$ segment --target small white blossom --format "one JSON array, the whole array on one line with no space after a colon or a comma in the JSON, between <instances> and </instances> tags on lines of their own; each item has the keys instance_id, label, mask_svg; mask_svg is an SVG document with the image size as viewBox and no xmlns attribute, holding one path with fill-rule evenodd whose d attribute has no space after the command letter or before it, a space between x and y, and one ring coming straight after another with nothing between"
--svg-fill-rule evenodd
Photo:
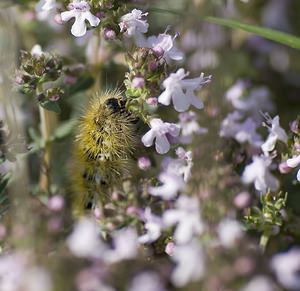
<instances>
[{"instance_id":1,"label":"small white blossom","mask_svg":"<svg viewBox=\"0 0 300 291\"><path fill-rule=\"evenodd\" d=\"M82 218L77 222L73 231L69 237L68 236L67 244L69 248L73 254L79 257L101 257L105 251L106 247L99 237L100 233L96 223L92 220L86 218Z\"/></svg>"},{"instance_id":2,"label":"small white blossom","mask_svg":"<svg viewBox=\"0 0 300 291\"><path fill-rule=\"evenodd\" d=\"M268 126L269 134L268 138L267 139L262 145L261 147L263 151L267 156L269 151L270 153L275 147L275 145L278 139L284 143L287 143L287 139L288 139L287 135L285 131L282 127L280 127L279 121L279 117L278 115L273 118L273 119L270 118L266 121L271 125L265 124Z\"/></svg>"},{"instance_id":3,"label":"small white blossom","mask_svg":"<svg viewBox=\"0 0 300 291\"><path fill-rule=\"evenodd\" d=\"M31 50L31 55L37 57L39 57L44 54L44 53L41 46L38 44L37 44L33 46Z\"/></svg>"},{"instance_id":4,"label":"small white blossom","mask_svg":"<svg viewBox=\"0 0 300 291\"><path fill-rule=\"evenodd\" d=\"M150 208L146 208L145 210L144 217L145 224L144 226L147 232L143 235L139 237L138 241L143 244L147 243L151 243L155 241L160 237L162 229L162 222L161 218L153 214L152 213Z\"/></svg>"},{"instance_id":5,"label":"small white blossom","mask_svg":"<svg viewBox=\"0 0 300 291\"><path fill-rule=\"evenodd\" d=\"M100 21L100 19L92 14L90 11L90 6L86 1L80 0L73 0L68 6L69 11L66 11L61 13L61 17L64 22L68 21L72 18L75 18L75 21L73 25L72 24L71 33L76 37L80 37L86 34L87 28L86 23L86 19L90 24L91 26L95 27L99 25Z\"/></svg>"},{"instance_id":6,"label":"small white blossom","mask_svg":"<svg viewBox=\"0 0 300 291\"><path fill-rule=\"evenodd\" d=\"M295 168L299 166L300 164L300 155L295 155L297 156L294 156L286 161L287 166L291 168ZM300 168L297 173L297 179L300 183Z\"/></svg>"},{"instance_id":7,"label":"small white blossom","mask_svg":"<svg viewBox=\"0 0 300 291\"><path fill-rule=\"evenodd\" d=\"M197 121L197 117L195 113L191 111L187 111L189 112L180 113L179 116L179 124L182 130L181 131L180 141L184 144L188 144L192 142L192 138L194 134L203 134L208 132L207 128L205 128L201 127Z\"/></svg>"},{"instance_id":8,"label":"small white blossom","mask_svg":"<svg viewBox=\"0 0 300 291\"><path fill-rule=\"evenodd\" d=\"M300 268L300 248L294 248L285 253L278 254L273 257L271 261L271 265L280 283L286 288L290 290L299 290L300 284L300 276L299 272Z\"/></svg>"},{"instance_id":9,"label":"small white blossom","mask_svg":"<svg viewBox=\"0 0 300 291\"><path fill-rule=\"evenodd\" d=\"M142 19L149 14L148 13L144 13L140 10L134 8L131 12L121 17L121 21L119 24L121 32L124 32L124 35L128 37L135 37L136 40L138 45L141 45L143 42L143 34L147 32L148 30L149 25L146 20Z\"/></svg>"},{"instance_id":10,"label":"small white blossom","mask_svg":"<svg viewBox=\"0 0 300 291\"><path fill-rule=\"evenodd\" d=\"M179 61L183 59L183 53L176 48L174 44L174 41L176 37L177 36L173 37L171 35L164 33L162 34L157 35L159 36L150 36L146 41L146 42L145 46L152 49L155 54L159 57L163 57L164 58L168 61L170 59L174 60Z\"/></svg>"},{"instance_id":11,"label":"small white blossom","mask_svg":"<svg viewBox=\"0 0 300 291\"><path fill-rule=\"evenodd\" d=\"M164 291L166 290L163 285L159 276L159 275L153 272L144 272L140 274L136 276L135 276L130 286L128 291L139 291L143 290L144 291Z\"/></svg>"},{"instance_id":12,"label":"small white blossom","mask_svg":"<svg viewBox=\"0 0 300 291\"><path fill-rule=\"evenodd\" d=\"M265 193L267 190L269 188L274 191L278 189L279 185L279 183L277 179L272 175L269 169L269 167L271 163L271 159L267 157L263 156L253 156L253 162L249 165L246 166L242 176L242 181L247 184L254 183L255 189L263 193Z\"/></svg>"},{"instance_id":13,"label":"small white blossom","mask_svg":"<svg viewBox=\"0 0 300 291\"><path fill-rule=\"evenodd\" d=\"M180 128L178 125L171 123L163 122L161 119L155 118L150 121L150 125L151 129L142 137L142 141L145 146L150 147L153 143L155 138L155 145L156 151L160 154L164 154L168 152L170 148L170 143L167 137L167 135L172 135L170 136L176 137L178 136L180 132Z\"/></svg>"},{"instance_id":14,"label":"small white blossom","mask_svg":"<svg viewBox=\"0 0 300 291\"><path fill-rule=\"evenodd\" d=\"M161 197L161 198L165 200L169 200L175 198L179 191L183 189L184 185L184 181L182 177L176 174L168 172L163 172L158 176L159 180L162 184L161 186L153 187L149 187L148 192L153 196Z\"/></svg>"},{"instance_id":15,"label":"small white blossom","mask_svg":"<svg viewBox=\"0 0 300 291\"><path fill-rule=\"evenodd\" d=\"M110 263L114 263L122 260L126 260L135 258L137 254L138 250L138 238L137 234L135 230L131 228L125 228L115 232L112 236L113 236L113 241L114 249L110 250L107 250L104 256L104 260Z\"/></svg>"},{"instance_id":16,"label":"small white blossom","mask_svg":"<svg viewBox=\"0 0 300 291\"><path fill-rule=\"evenodd\" d=\"M176 203L176 209L165 210L163 217L163 221L166 227L169 227L177 223L177 226L174 234L174 238L175 242L179 244L183 244L188 242L196 235L201 234L204 228L204 225L201 219L200 214L200 208L198 199L196 197L180 196Z\"/></svg>"},{"instance_id":17,"label":"small white blossom","mask_svg":"<svg viewBox=\"0 0 300 291\"><path fill-rule=\"evenodd\" d=\"M268 279L270 278L263 276L259 275L257 276L256 276L249 282L247 284L241 291L279 291L275 286L271 279Z\"/></svg>"},{"instance_id":18,"label":"small white blossom","mask_svg":"<svg viewBox=\"0 0 300 291\"><path fill-rule=\"evenodd\" d=\"M202 278L204 274L205 268L205 259L203 250L200 244L195 239L189 243L182 245L177 245L175 246L173 254L170 258L177 264L171 276L171 279L174 285L178 287L182 287L192 281L196 281Z\"/></svg>"},{"instance_id":19,"label":"small white blossom","mask_svg":"<svg viewBox=\"0 0 300 291\"><path fill-rule=\"evenodd\" d=\"M165 89L162 93L158 98L158 102L165 105L169 105L172 99L175 110L179 112L183 112L187 110L192 105L199 109L203 108L203 102L199 98L195 96L194 91L201 88L206 83L210 82L211 77L205 77L203 72L198 78L191 79L187 79L183 80L188 74L181 68L175 73L171 73L169 77L163 81L163 86Z\"/></svg>"},{"instance_id":20,"label":"small white blossom","mask_svg":"<svg viewBox=\"0 0 300 291\"><path fill-rule=\"evenodd\" d=\"M57 5L56 0L41 0L36 4L35 8L37 12L45 11L49 11L55 8L56 8Z\"/></svg>"},{"instance_id":21,"label":"small white blossom","mask_svg":"<svg viewBox=\"0 0 300 291\"><path fill-rule=\"evenodd\" d=\"M230 248L234 246L238 240L242 237L243 233L242 225L236 220L230 219L224 219L219 223L218 228L218 234L221 245L225 247Z\"/></svg>"}]
</instances>

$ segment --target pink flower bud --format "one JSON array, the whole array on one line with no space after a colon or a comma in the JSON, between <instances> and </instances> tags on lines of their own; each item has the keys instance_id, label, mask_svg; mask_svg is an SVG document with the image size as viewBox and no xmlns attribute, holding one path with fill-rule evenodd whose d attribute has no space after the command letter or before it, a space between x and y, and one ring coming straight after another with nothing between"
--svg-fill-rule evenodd
<instances>
[{"instance_id":1,"label":"pink flower bud","mask_svg":"<svg viewBox=\"0 0 300 291\"><path fill-rule=\"evenodd\" d=\"M138 161L138 165L139 169L144 170L144 171L150 168L151 166L151 162L149 158L145 156L143 156L139 158Z\"/></svg>"},{"instance_id":2,"label":"pink flower bud","mask_svg":"<svg viewBox=\"0 0 300 291\"><path fill-rule=\"evenodd\" d=\"M171 242L167 243L167 244L165 248L165 252L170 256L172 256L174 252L175 246L174 242Z\"/></svg>"},{"instance_id":3,"label":"pink flower bud","mask_svg":"<svg viewBox=\"0 0 300 291\"><path fill-rule=\"evenodd\" d=\"M116 38L116 34L115 31L109 28L104 28L103 34L104 32L104 38L107 40L112 40Z\"/></svg>"},{"instance_id":4,"label":"pink flower bud","mask_svg":"<svg viewBox=\"0 0 300 291\"><path fill-rule=\"evenodd\" d=\"M62 25L63 23L62 19L60 14L59 13L54 16L54 21L58 24Z\"/></svg>"},{"instance_id":5,"label":"pink flower bud","mask_svg":"<svg viewBox=\"0 0 300 291\"><path fill-rule=\"evenodd\" d=\"M132 87L135 88L143 88L145 86L145 82L144 78L140 77L135 77L134 79L133 77L132 83Z\"/></svg>"},{"instance_id":6,"label":"pink flower bud","mask_svg":"<svg viewBox=\"0 0 300 291\"><path fill-rule=\"evenodd\" d=\"M238 209L243 209L249 206L251 199L251 197L249 193L247 192L242 192L238 194L234 197L233 203Z\"/></svg>"},{"instance_id":7,"label":"pink flower bud","mask_svg":"<svg viewBox=\"0 0 300 291\"><path fill-rule=\"evenodd\" d=\"M48 202L48 208L52 211L56 211L54 212L60 211L64 208L65 204L64 198L63 197L59 195L54 195L56 196L51 197Z\"/></svg>"},{"instance_id":8,"label":"pink flower bud","mask_svg":"<svg viewBox=\"0 0 300 291\"><path fill-rule=\"evenodd\" d=\"M151 106L157 106L158 102L158 101L156 97L151 97L147 99L146 98L146 103Z\"/></svg>"},{"instance_id":9,"label":"pink flower bud","mask_svg":"<svg viewBox=\"0 0 300 291\"><path fill-rule=\"evenodd\" d=\"M278 167L278 168L280 172L280 173L285 174L289 173L292 169L293 168L291 168L287 165L286 161L281 163L280 163Z\"/></svg>"}]
</instances>

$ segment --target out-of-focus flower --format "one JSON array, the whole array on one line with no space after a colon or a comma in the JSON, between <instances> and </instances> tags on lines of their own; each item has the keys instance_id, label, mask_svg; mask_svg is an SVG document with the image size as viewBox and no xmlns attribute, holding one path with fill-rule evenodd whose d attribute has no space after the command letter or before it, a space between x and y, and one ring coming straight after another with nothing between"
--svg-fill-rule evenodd
<instances>
[{"instance_id":1,"label":"out-of-focus flower","mask_svg":"<svg viewBox=\"0 0 300 291\"><path fill-rule=\"evenodd\" d=\"M180 113L179 116L179 124L182 130L181 131L181 135L180 139L181 143L186 144L188 144L192 142L193 133L194 134L203 134L208 132L207 128L200 127L199 123L197 121L197 117L195 113L191 111L187 111L189 112Z\"/></svg>"},{"instance_id":2,"label":"out-of-focus flower","mask_svg":"<svg viewBox=\"0 0 300 291\"><path fill-rule=\"evenodd\" d=\"M231 248L234 247L238 240L242 237L243 233L242 225L236 220L232 219L228 219L226 218L221 221L218 226L218 235L221 245L227 248Z\"/></svg>"},{"instance_id":3,"label":"out-of-focus flower","mask_svg":"<svg viewBox=\"0 0 300 291\"><path fill-rule=\"evenodd\" d=\"M161 119L155 118L150 121L150 125L151 129L142 137L142 141L143 143L146 147L150 147L153 143L153 142L155 138L155 145L156 151L160 154L164 154L168 152L170 148L170 143L167 137L167 135L172 135L170 136L176 137L178 136L180 131L180 127L178 125L171 123L163 122Z\"/></svg>"},{"instance_id":4,"label":"out-of-focus flower","mask_svg":"<svg viewBox=\"0 0 300 291\"><path fill-rule=\"evenodd\" d=\"M228 114L226 118L222 121L221 125L220 134L221 137L229 137L233 138L240 143L248 142L250 144L255 147L260 147L263 142L260 135L256 131L257 127L257 123L249 116L245 121L242 121L243 117L237 110L232 113Z\"/></svg>"},{"instance_id":5,"label":"out-of-focus flower","mask_svg":"<svg viewBox=\"0 0 300 291\"><path fill-rule=\"evenodd\" d=\"M49 11L55 8L56 8L57 5L56 0L41 0L36 4L35 8L37 12L45 11Z\"/></svg>"},{"instance_id":6,"label":"out-of-focus flower","mask_svg":"<svg viewBox=\"0 0 300 291\"><path fill-rule=\"evenodd\" d=\"M144 272L140 274L136 276L135 276L128 290L129 291L142 291L140 290L147 291L163 291L167 290L164 287L160 277L156 273L152 272Z\"/></svg>"},{"instance_id":7,"label":"out-of-focus flower","mask_svg":"<svg viewBox=\"0 0 300 291\"><path fill-rule=\"evenodd\" d=\"M278 254L273 257L271 261L271 265L277 277L279 282L286 288L290 290L299 290L300 284L300 276L299 272L300 268L300 248L293 248L287 252Z\"/></svg>"},{"instance_id":8,"label":"out-of-focus flower","mask_svg":"<svg viewBox=\"0 0 300 291\"><path fill-rule=\"evenodd\" d=\"M52 282L49 274L43 268L39 267L35 267L28 270L27 269L22 283L22 288L18 290L42 291L40 290L47 291L52 291L53 289Z\"/></svg>"},{"instance_id":9,"label":"out-of-focus flower","mask_svg":"<svg viewBox=\"0 0 300 291\"><path fill-rule=\"evenodd\" d=\"M288 139L287 135L284 129L280 126L279 121L279 117L278 115L271 119L271 118L267 120L267 122L266 126L268 126L269 134L267 139L261 146L262 150L267 156L269 151L270 153L275 147L277 140L279 140L285 143L287 143L287 139Z\"/></svg>"},{"instance_id":10,"label":"out-of-focus flower","mask_svg":"<svg viewBox=\"0 0 300 291\"><path fill-rule=\"evenodd\" d=\"M240 192L242 193L238 193L234 198L233 202L236 207L240 209L241 209L245 208L249 206L251 200L251 196L249 192Z\"/></svg>"},{"instance_id":11,"label":"out-of-focus flower","mask_svg":"<svg viewBox=\"0 0 300 291\"><path fill-rule=\"evenodd\" d=\"M171 279L174 285L178 287L182 287L188 283L192 281L196 281L202 278L204 274L205 268L205 259L203 251L201 246L195 239L189 243L182 245L176 245L173 253L172 260L177 264L171 276Z\"/></svg>"},{"instance_id":12,"label":"out-of-focus flower","mask_svg":"<svg viewBox=\"0 0 300 291\"><path fill-rule=\"evenodd\" d=\"M164 225L167 227L177 224L176 229L174 233L174 238L175 242L179 244L183 244L188 242L196 235L201 234L204 228L204 225L201 219L200 214L200 208L198 199L196 197L180 196L176 203L176 208L174 209L167 210L164 212L163 219Z\"/></svg>"},{"instance_id":13,"label":"out-of-focus flower","mask_svg":"<svg viewBox=\"0 0 300 291\"><path fill-rule=\"evenodd\" d=\"M274 191L278 189L279 185L279 183L277 179L272 175L269 169L269 167L271 163L271 159L267 157L261 156L253 156L253 162L245 167L245 169L242 176L242 181L247 184L254 183L255 189L263 193L266 193L267 189L269 188Z\"/></svg>"},{"instance_id":14,"label":"out-of-focus flower","mask_svg":"<svg viewBox=\"0 0 300 291\"><path fill-rule=\"evenodd\" d=\"M184 185L184 182L182 177L176 174L168 172L162 172L159 176L159 180L163 185L155 187L149 187L148 191L152 196L156 196L160 197L165 200L169 200L175 198L178 192L183 189Z\"/></svg>"},{"instance_id":15,"label":"out-of-focus flower","mask_svg":"<svg viewBox=\"0 0 300 291\"><path fill-rule=\"evenodd\" d=\"M64 22L68 21L72 18L75 18L75 21L73 25L72 24L71 33L76 37L80 37L86 34L87 28L86 23L86 19L90 24L91 26L95 27L99 25L100 21L100 19L92 14L90 11L90 6L86 1L80 0L73 0L68 6L69 11L65 11L61 13L61 17Z\"/></svg>"},{"instance_id":16,"label":"out-of-focus flower","mask_svg":"<svg viewBox=\"0 0 300 291\"><path fill-rule=\"evenodd\" d=\"M172 241L170 242L168 242L165 248L165 252L170 256L172 256L174 252L175 247L175 243Z\"/></svg>"},{"instance_id":17,"label":"out-of-focus flower","mask_svg":"<svg viewBox=\"0 0 300 291\"><path fill-rule=\"evenodd\" d=\"M169 77L163 81L163 86L165 89L162 93L158 98L158 102L165 105L169 105L172 99L175 110L179 112L184 112L192 105L199 109L203 108L203 102L199 98L195 96L194 91L201 88L205 84L211 81L211 76L205 78L203 73L197 78L191 79L187 79L183 80L188 74L181 68L175 73L171 73Z\"/></svg>"},{"instance_id":18,"label":"out-of-focus flower","mask_svg":"<svg viewBox=\"0 0 300 291\"><path fill-rule=\"evenodd\" d=\"M101 240L99 236L100 235L99 230L96 223L92 220L86 218L82 218L77 222L73 231L67 240L67 244L69 248L73 254L79 257L97 257L95 258L101 257L107 248Z\"/></svg>"},{"instance_id":19,"label":"out-of-focus flower","mask_svg":"<svg viewBox=\"0 0 300 291\"><path fill-rule=\"evenodd\" d=\"M300 164L300 155L297 155L291 158L286 161L287 166L291 168L295 168L299 166ZM300 183L300 168L297 173L297 179Z\"/></svg>"},{"instance_id":20,"label":"out-of-focus flower","mask_svg":"<svg viewBox=\"0 0 300 291\"><path fill-rule=\"evenodd\" d=\"M161 218L151 213L151 209L150 208L146 208L144 214L144 222L145 220L144 228L146 229L146 233L143 235L139 237L138 241L141 243L151 243L155 241L160 237L163 225Z\"/></svg>"},{"instance_id":21,"label":"out-of-focus flower","mask_svg":"<svg viewBox=\"0 0 300 291\"><path fill-rule=\"evenodd\" d=\"M56 196L51 197L48 202L48 208L53 211L59 211L63 209L65 204L64 198L63 197L59 195L54 195Z\"/></svg>"},{"instance_id":22,"label":"out-of-focus flower","mask_svg":"<svg viewBox=\"0 0 300 291\"><path fill-rule=\"evenodd\" d=\"M145 46L152 49L155 54L159 57L164 57L167 61L171 59L174 60L179 61L183 59L183 53L176 48L174 44L174 41L176 37L177 36L173 37L171 35L165 33L161 34L157 35L159 36L150 36L146 41Z\"/></svg>"},{"instance_id":23,"label":"out-of-focus flower","mask_svg":"<svg viewBox=\"0 0 300 291\"><path fill-rule=\"evenodd\" d=\"M244 291L258 291L256 290L263 291L279 291L276 287L275 289L274 283L268 277L262 276L255 276L255 277L251 279L249 283L241 290Z\"/></svg>"},{"instance_id":24,"label":"out-of-focus flower","mask_svg":"<svg viewBox=\"0 0 300 291\"><path fill-rule=\"evenodd\" d=\"M122 260L126 260L131 259L136 257L138 250L138 239L137 234L135 230L131 228L125 228L118 231L113 234L113 243L114 249L110 250L107 250L104 255L104 260L107 262L114 263Z\"/></svg>"},{"instance_id":25,"label":"out-of-focus flower","mask_svg":"<svg viewBox=\"0 0 300 291\"><path fill-rule=\"evenodd\" d=\"M41 46L38 44L37 44L33 46L31 50L31 55L37 57L38 57L44 54L44 53Z\"/></svg>"},{"instance_id":26,"label":"out-of-focus flower","mask_svg":"<svg viewBox=\"0 0 300 291\"><path fill-rule=\"evenodd\" d=\"M143 34L147 32L148 30L149 25L145 19L143 18L148 15L148 13L144 13L140 10L134 8L131 12L121 17L121 21L119 24L121 32L124 32L124 35L128 37L135 37L138 46L142 46L144 43L144 39Z\"/></svg>"}]
</instances>

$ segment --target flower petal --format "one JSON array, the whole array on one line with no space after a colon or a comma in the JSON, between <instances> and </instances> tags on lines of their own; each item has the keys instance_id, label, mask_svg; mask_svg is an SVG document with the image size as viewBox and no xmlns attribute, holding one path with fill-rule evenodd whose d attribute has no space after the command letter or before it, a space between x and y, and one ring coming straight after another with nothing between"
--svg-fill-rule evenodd
<instances>
[{"instance_id":1,"label":"flower petal","mask_svg":"<svg viewBox=\"0 0 300 291\"><path fill-rule=\"evenodd\" d=\"M168 152L170 148L170 145L168 140L166 136L164 135L160 135L156 137L155 147L157 152L160 154L164 154Z\"/></svg>"},{"instance_id":2,"label":"flower petal","mask_svg":"<svg viewBox=\"0 0 300 291\"><path fill-rule=\"evenodd\" d=\"M89 22L91 26L95 27L99 25L100 21L100 19L92 14L90 11L87 11L83 13L83 17Z\"/></svg>"},{"instance_id":3,"label":"flower petal","mask_svg":"<svg viewBox=\"0 0 300 291\"><path fill-rule=\"evenodd\" d=\"M85 19L82 13L78 13L75 18L75 21L73 25L72 24L71 33L76 37L80 37L86 34L87 27L86 26Z\"/></svg>"},{"instance_id":4,"label":"flower petal","mask_svg":"<svg viewBox=\"0 0 300 291\"><path fill-rule=\"evenodd\" d=\"M286 162L289 167L293 168L297 167L300 163L300 155L296 156L294 156L294 157L287 160Z\"/></svg>"},{"instance_id":5,"label":"flower petal","mask_svg":"<svg viewBox=\"0 0 300 291\"><path fill-rule=\"evenodd\" d=\"M149 147L153 144L153 141L155 137L155 133L154 130L150 129L142 138L142 144L143 142L144 146Z\"/></svg>"},{"instance_id":6,"label":"flower petal","mask_svg":"<svg viewBox=\"0 0 300 291\"><path fill-rule=\"evenodd\" d=\"M65 11L61 13L61 17L62 21L66 22L67 21L68 21L72 18L76 16L76 13L72 10L70 11Z\"/></svg>"}]
</instances>

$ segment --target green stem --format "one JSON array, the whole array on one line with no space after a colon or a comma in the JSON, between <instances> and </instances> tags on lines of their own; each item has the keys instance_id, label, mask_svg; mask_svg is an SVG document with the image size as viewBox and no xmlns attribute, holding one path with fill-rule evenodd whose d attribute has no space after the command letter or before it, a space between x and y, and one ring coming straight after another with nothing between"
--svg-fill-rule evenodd
<instances>
[{"instance_id":1,"label":"green stem","mask_svg":"<svg viewBox=\"0 0 300 291\"><path fill-rule=\"evenodd\" d=\"M263 253L265 252L266 248L270 238L270 235L264 232L261 236L259 246L260 244L260 247Z\"/></svg>"}]
</instances>

